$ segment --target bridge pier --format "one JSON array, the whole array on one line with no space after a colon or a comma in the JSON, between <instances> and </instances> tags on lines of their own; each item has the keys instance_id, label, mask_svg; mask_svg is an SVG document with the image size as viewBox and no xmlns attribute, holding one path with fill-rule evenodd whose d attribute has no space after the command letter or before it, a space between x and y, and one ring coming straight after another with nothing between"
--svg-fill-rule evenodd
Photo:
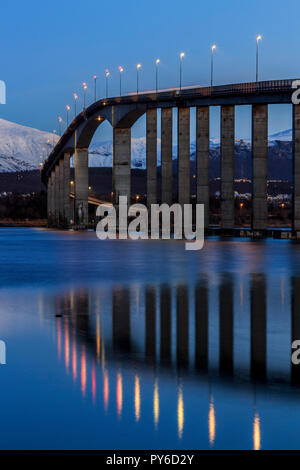
<instances>
[{"instance_id":1,"label":"bridge pier","mask_svg":"<svg viewBox=\"0 0 300 470\"><path fill-rule=\"evenodd\" d=\"M70 153L64 153L63 164L63 207L64 223L67 227L70 224L71 214L70 191L70 157L71 157Z\"/></svg>"},{"instance_id":2,"label":"bridge pier","mask_svg":"<svg viewBox=\"0 0 300 470\"><path fill-rule=\"evenodd\" d=\"M52 226L54 222L54 174L55 173L51 172L49 177L47 189L47 206L48 226Z\"/></svg>"},{"instance_id":3,"label":"bridge pier","mask_svg":"<svg viewBox=\"0 0 300 470\"><path fill-rule=\"evenodd\" d=\"M75 221L75 225L79 228L83 229L88 227L88 148L77 148L75 152L75 213L74 217Z\"/></svg>"},{"instance_id":4,"label":"bridge pier","mask_svg":"<svg viewBox=\"0 0 300 470\"><path fill-rule=\"evenodd\" d=\"M300 231L300 105L293 105L293 142L294 176L294 181L293 185L294 189L293 204L293 229L298 232Z\"/></svg>"},{"instance_id":5,"label":"bridge pier","mask_svg":"<svg viewBox=\"0 0 300 470\"><path fill-rule=\"evenodd\" d=\"M253 164L253 168L252 185L253 189L252 194L252 228L255 230L263 230L267 229L268 210L267 205L267 183L268 161L268 105L252 105L252 142Z\"/></svg>"},{"instance_id":6,"label":"bridge pier","mask_svg":"<svg viewBox=\"0 0 300 470\"><path fill-rule=\"evenodd\" d=\"M146 154L147 188L147 203L148 207L151 207L151 204L157 204L157 109L148 109L146 115Z\"/></svg>"},{"instance_id":7,"label":"bridge pier","mask_svg":"<svg viewBox=\"0 0 300 470\"><path fill-rule=\"evenodd\" d=\"M65 222L64 219L64 161L62 157L59 161L59 226L63 226Z\"/></svg>"},{"instance_id":8,"label":"bridge pier","mask_svg":"<svg viewBox=\"0 0 300 470\"><path fill-rule=\"evenodd\" d=\"M162 108L161 111L161 189L161 202L171 205L173 200L172 183L172 177L173 173L172 164L172 121L172 108Z\"/></svg>"},{"instance_id":9,"label":"bridge pier","mask_svg":"<svg viewBox=\"0 0 300 470\"><path fill-rule=\"evenodd\" d=\"M55 226L59 226L59 164L58 163L55 167L54 180L54 221Z\"/></svg>"},{"instance_id":10,"label":"bridge pier","mask_svg":"<svg viewBox=\"0 0 300 470\"><path fill-rule=\"evenodd\" d=\"M204 204L204 212L205 228L208 228L209 222L209 107L207 106L196 108L196 154L197 176L197 204Z\"/></svg>"},{"instance_id":11,"label":"bridge pier","mask_svg":"<svg viewBox=\"0 0 300 470\"><path fill-rule=\"evenodd\" d=\"M221 176L222 174L221 183L221 226L225 229L230 229L234 228L235 221L234 218L234 173L235 151L234 145L235 143L235 106L221 106Z\"/></svg>"},{"instance_id":12,"label":"bridge pier","mask_svg":"<svg viewBox=\"0 0 300 470\"><path fill-rule=\"evenodd\" d=\"M178 143L177 141L178 148L178 201L181 205L190 203L190 107L178 107Z\"/></svg>"},{"instance_id":13,"label":"bridge pier","mask_svg":"<svg viewBox=\"0 0 300 470\"><path fill-rule=\"evenodd\" d=\"M116 206L119 202L119 196L127 196L127 201L130 205L131 197L131 128L114 128L113 131L113 201Z\"/></svg>"}]
</instances>

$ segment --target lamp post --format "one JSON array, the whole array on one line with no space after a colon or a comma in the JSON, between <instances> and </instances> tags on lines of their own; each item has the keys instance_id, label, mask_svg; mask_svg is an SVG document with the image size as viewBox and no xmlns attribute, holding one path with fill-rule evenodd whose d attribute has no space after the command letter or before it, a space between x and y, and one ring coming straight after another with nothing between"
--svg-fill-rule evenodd
<instances>
[{"instance_id":1,"label":"lamp post","mask_svg":"<svg viewBox=\"0 0 300 470\"><path fill-rule=\"evenodd\" d=\"M78 97L77 93L75 93L73 94L74 100L74 116L75 118L77 114L76 109L76 108Z\"/></svg>"},{"instance_id":2,"label":"lamp post","mask_svg":"<svg viewBox=\"0 0 300 470\"><path fill-rule=\"evenodd\" d=\"M263 40L261 35L257 35L256 38L256 82L258 82L258 76L259 60L259 41Z\"/></svg>"},{"instance_id":3,"label":"lamp post","mask_svg":"<svg viewBox=\"0 0 300 470\"><path fill-rule=\"evenodd\" d=\"M62 120L61 116L58 117L59 129L59 134L61 137L61 126Z\"/></svg>"},{"instance_id":4,"label":"lamp post","mask_svg":"<svg viewBox=\"0 0 300 470\"><path fill-rule=\"evenodd\" d=\"M137 95L139 92L139 71L141 68L141 64L139 64L141 63L137 64Z\"/></svg>"},{"instance_id":5,"label":"lamp post","mask_svg":"<svg viewBox=\"0 0 300 470\"><path fill-rule=\"evenodd\" d=\"M119 69L120 79L120 98L122 94L122 74L124 70L122 66L119 66L118 69Z\"/></svg>"},{"instance_id":6,"label":"lamp post","mask_svg":"<svg viewBox=\"0 0 300 470\"><path fill-rule=\"evenodd\" d=\"M86 107L86 94L87 86L86 82L83 82L83 99L84 97L83 102L83 109L87 108Z\"/></svg>"},{"instance_id":7,"label":"lamp post","mask_svg":"<svg viewBox=\"0 0 300 470\"><path fill-rule=\"evenodd\" d=\"M108 98L108 79L110 75L110 73L108 69L107 68L105 72L106 80L106 98Z\"/></svg>"},{"instance_id":8,"label":"lamp post","mask_svg":"<svg viewBox=\"0 0 300 470\"><path fill-rule=\"evenodd\" d=\"M156 59L156 63L155 61L156 65L156 94L158 90L158 69L160 61L160 59Z\"/></svg>"},{"instance_id":9,"label":"lamp post","mask_svg":"<svg viewBox=\"0 0 300 470\"><path fill-rule=\"evenodd\" d=\"M68 105L66 105L66 114L67 126L68 128L69 122L69 116L70 106Z\"/></svg>"},{"instance_id":10,"label":"lamp post","mask_svg":"<svg viewBox=\"0 0 300 470\"><path fill-rule=\"evenodd\" d=\"M216 50L216 46L214 43L211 47L211 88L213 85L213 81L214 65L214 51Z\"/></svg>"},{"instance_id":11,"label":"lamp post","mask_svg":"<svg viewBox=\"0 0 300 470\"><path fill-rule=\"evenodd\" d=\"M181 91L182 85L182 63L184 56L185 58L185 54L186 53L182 52L180 54L180 80L179 87Z\"/></svg>"},{"instance_id":12,"label":"lamp post","mask_svg":"<svg viewBox=\"0 0 300 470\"><path fill-rule=\"evenodd\" d=\"M94 102L98 101L97 100L97 76L95 75L93 76L94 82Z\"/></svg>"}]
</instances>

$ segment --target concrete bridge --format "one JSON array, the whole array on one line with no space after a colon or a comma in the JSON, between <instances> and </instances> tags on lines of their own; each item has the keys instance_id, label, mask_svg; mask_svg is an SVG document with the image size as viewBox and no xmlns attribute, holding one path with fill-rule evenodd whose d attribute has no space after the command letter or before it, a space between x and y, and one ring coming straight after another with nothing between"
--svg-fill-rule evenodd
<instances>
[{"instance_id":1,"label":"concrete bridge","mask_svg":"<svg viewBox=\"0 0 300 470\"><path fill-rule=\"evenodd\" d=\"M47 159L42 172L42 178L48 189L48 219L51 226L68 227L73 216L76 227L84 229L88 226L88 148L99 125L107 120L113 128L113 161L112 178L113 200L116 205L120 195L126 195L130 201L131 189L131 127L146 112L146 133L147 201L148 205L158 202L172 204L173 181L172 168L172 108L178 108L178 202L182 204L190 203L190 107L196 107L196 128L197 202L205 204L205 224L207 229L209 222L209 106L221 106L221 227L226 230L234 229L235 105L252 105L252 142L253 164L252 195L252 230L263 231L268 228L267 205L268 135L268 104L292 103L291 98L293 90L291 80L284 80L257 82L208 87L198 87L164 90L157 92L147 92L114 98L103 99L94 103L78 115L69 126ZM293 207L293 230L300 233L300 105L293 105L294 190ZM161 195L157 192L157 109L161 109ZM70 157L75 154L75 209L72 217L70 201Z\"/></svg>"}]
</instances>

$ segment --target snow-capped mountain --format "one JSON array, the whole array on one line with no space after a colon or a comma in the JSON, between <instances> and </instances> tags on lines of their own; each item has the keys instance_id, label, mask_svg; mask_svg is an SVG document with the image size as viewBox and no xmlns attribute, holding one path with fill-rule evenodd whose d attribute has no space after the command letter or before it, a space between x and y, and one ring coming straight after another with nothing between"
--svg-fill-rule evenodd
<instances>
[{"instance_id":1,"label":"snow-capped mountain","mask_svg":"<svg viewBox=\"0 0 300 470\"><path fill-rule=\"evenodd\" d=\"M0 172L10 172L37 169L41 161L44 161L46 157L50 152L54 144L57 142L58 138L55 134L45 132L32 128L13 123L2 119L0 119Z\"/></svg>"},{"instance_id":2,"label":"snow-capped mountain","mask_svg":"<svg viewBox=\"0 0 300 470\"><path fill-rule=\"evenodd\" d=\"M11 172L38 169L41 161L44 161L53 148L58 139L57 135L24 126L0 119L0 172ZM89 165L97 167L108 167L112 166L112 141L98 142L96 141L91 144L89 151ZM145 168L146 164L146 137L132 138L131 152L133 168ZM269 136L269 147L277 146L281 143L292 141L292 130L288 129ZM237 139L236 144L236 153L251 152L251 143L250 139ZM219 139L211 139L210 144L212 158L219 153L220 142ZM196 152L196 143L191 141L191 160L195 160ZM160 141L158 138L158 164L160 164ZM177 158L177 148L174 144L173 151L173 159ZM282 153L286 149L281 149Z\"/></svg>"}]
</instances>

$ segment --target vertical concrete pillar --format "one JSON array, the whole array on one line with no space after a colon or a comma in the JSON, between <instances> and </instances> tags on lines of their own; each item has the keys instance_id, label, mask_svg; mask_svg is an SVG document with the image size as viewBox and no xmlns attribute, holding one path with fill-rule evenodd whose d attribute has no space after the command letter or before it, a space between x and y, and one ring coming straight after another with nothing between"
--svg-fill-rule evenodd
<instances>
[{"instance_id":1,"label":"vertical concrete pillar","mask_svg":"<svg viewBox=\"0 0 300 470\"><path fill-rule=\"evenodd\" d=\"M131 194L131 128L114 128L113 131L113 199L115 204L119 204L119 196L127 196L128 205L130 204Z\"/></svg>"},{"instance_id":2,"label":"vertical concrete pillar","mask_svg":"<svg viewBox=\"0 0 300 470\"><path fill-rule=\"evenodd\" d=\"M190 204L190 108L186 107L183 107L178 109L178 177L178 202L181 204Z\"/></svg>"},{"instance_id":3,"label":"vertical concrete pillar","mask_svg":"<svg viewBox=\"0 0 300 470\"><path fill-rule=\"evenodd\" d=\"M58 226L59 224L59 165L58 163L55 167L55 190L54 205L55 221L55 225Z\"/></svg>"},{"instance_id":4,"label":"vertical concrete pillar","mask_svg":"<svg viewBox=\"0 0 300 470\"><path fill-rule=\"evenodd\" d=\"M252 193L252 228L255 230L263 230L267 228L267 220L268 216L267 203L267 182L268 160L268 105L252 105L252 156L253 160Z\"/></svg>"},{"instance_id":5,"label":"vertical concrete pillar","mask_svg":"<svg viewBox=\"0 0 300 470\"><path fill-rule=\"evenodd\" d=\"M71 214L70 193L70 157L71 157L70 153L66 153L64 154L63 163L63 207L64 221L65 225L69 225L70 223Z\"/></svg>"},{"instance_id":6,"label":"vertical concrete pillar","mask_svg":"<svg viewBox=\"0 0 300 470\"><path fill-rule=\"evenodd\" d=\"M197 175L197 203L204 204L205 228L207 228L209 224L209 175L209 109L208 105L203 107L197 107L196 112L196 153Z\"/></svg>"},{"instance_id":7,"label":"vertical concrete pillar","mask_svg":"<svg viewBox=\"0 0 300 470\"><path fill-rule=\"evenodd\" d=\"M162 108L161 111L161 189L161 202L171 205L173 200L172 191L173 190L172 183L173 174L172 163L172 108Z\"/></svg>"},{"instance_id":8,"label":"vertical concrete pillar","mask_svg":"<svg viewBox=\"0 0 300 470\"><path fill-rule=\"evenodd\" d=\"M234 156L235 150L234 146L235 140L235 110L234 106L222 106L221 109L221 226L225 229L230 229L234 228L234 163L235 159Z\"/></svg>"},{"instance_id":9,"label":"vertical concrete pillar","mask_svg":"<svg viewBox=\"0 0 300 470\"><path fill-rule=\"evenodd\" d=\"M64 217L64 162L63 158L59 160L59 221L60 225L64 225L65 222Z\"/></svg>"},{"instance_id":10,"label":"vertical concrete pillar","mask_svg":"<svg viewBox=\"0 0 300 470\"><path fill-rule=\"evenodd\" d=\"M293 148L294 170L294 180L293 203L293 229L298 232L300 231L300 105L293 105Z\"/></svg>"},{"instance_id":11,"label":"vertical concrete pillar","mask_svg":"<svg viewBox=\"0 0 300 470\"><path fill-rule=\"evenodd\" d=\"M50 176L51 192L51 213L50 224L53 225L55 224L55 171L52 171Z\"/></svg>"},{"instance_id":12,"label":"vertical concrete pillar","mask_svg":"<svg viewBox=\"0 0 300 470\"><path fill-rule=\"evenodd\" d=\"M52 221L53 205L52 207L53 199L53 188L52 173L50 173L47 184L47 211L48 225L50 226L52 225Z\"/></svg>"},{"instance_id":13,"label":"vertical concrete pillar","mask_svg":"<svg viewBox=\"0 0 300 470\"><path fill-rule=\"evenodd\" d=\"M83 149L77 148L75 152L75 224L81 228L86 228L88 225L88 149L86 148Z\"/></svg>"},{"instance_id":14,"label":"vertical concrete pillar","mask_svg":"<svg viewBox=\"0 0 300 470\"><path fill-rule=\"evenodd\" d=\"M146 115L146 155L147 177L147 203L148 207L157 203L157 109L148 109Z\"/></svg>"}]
</instances>

